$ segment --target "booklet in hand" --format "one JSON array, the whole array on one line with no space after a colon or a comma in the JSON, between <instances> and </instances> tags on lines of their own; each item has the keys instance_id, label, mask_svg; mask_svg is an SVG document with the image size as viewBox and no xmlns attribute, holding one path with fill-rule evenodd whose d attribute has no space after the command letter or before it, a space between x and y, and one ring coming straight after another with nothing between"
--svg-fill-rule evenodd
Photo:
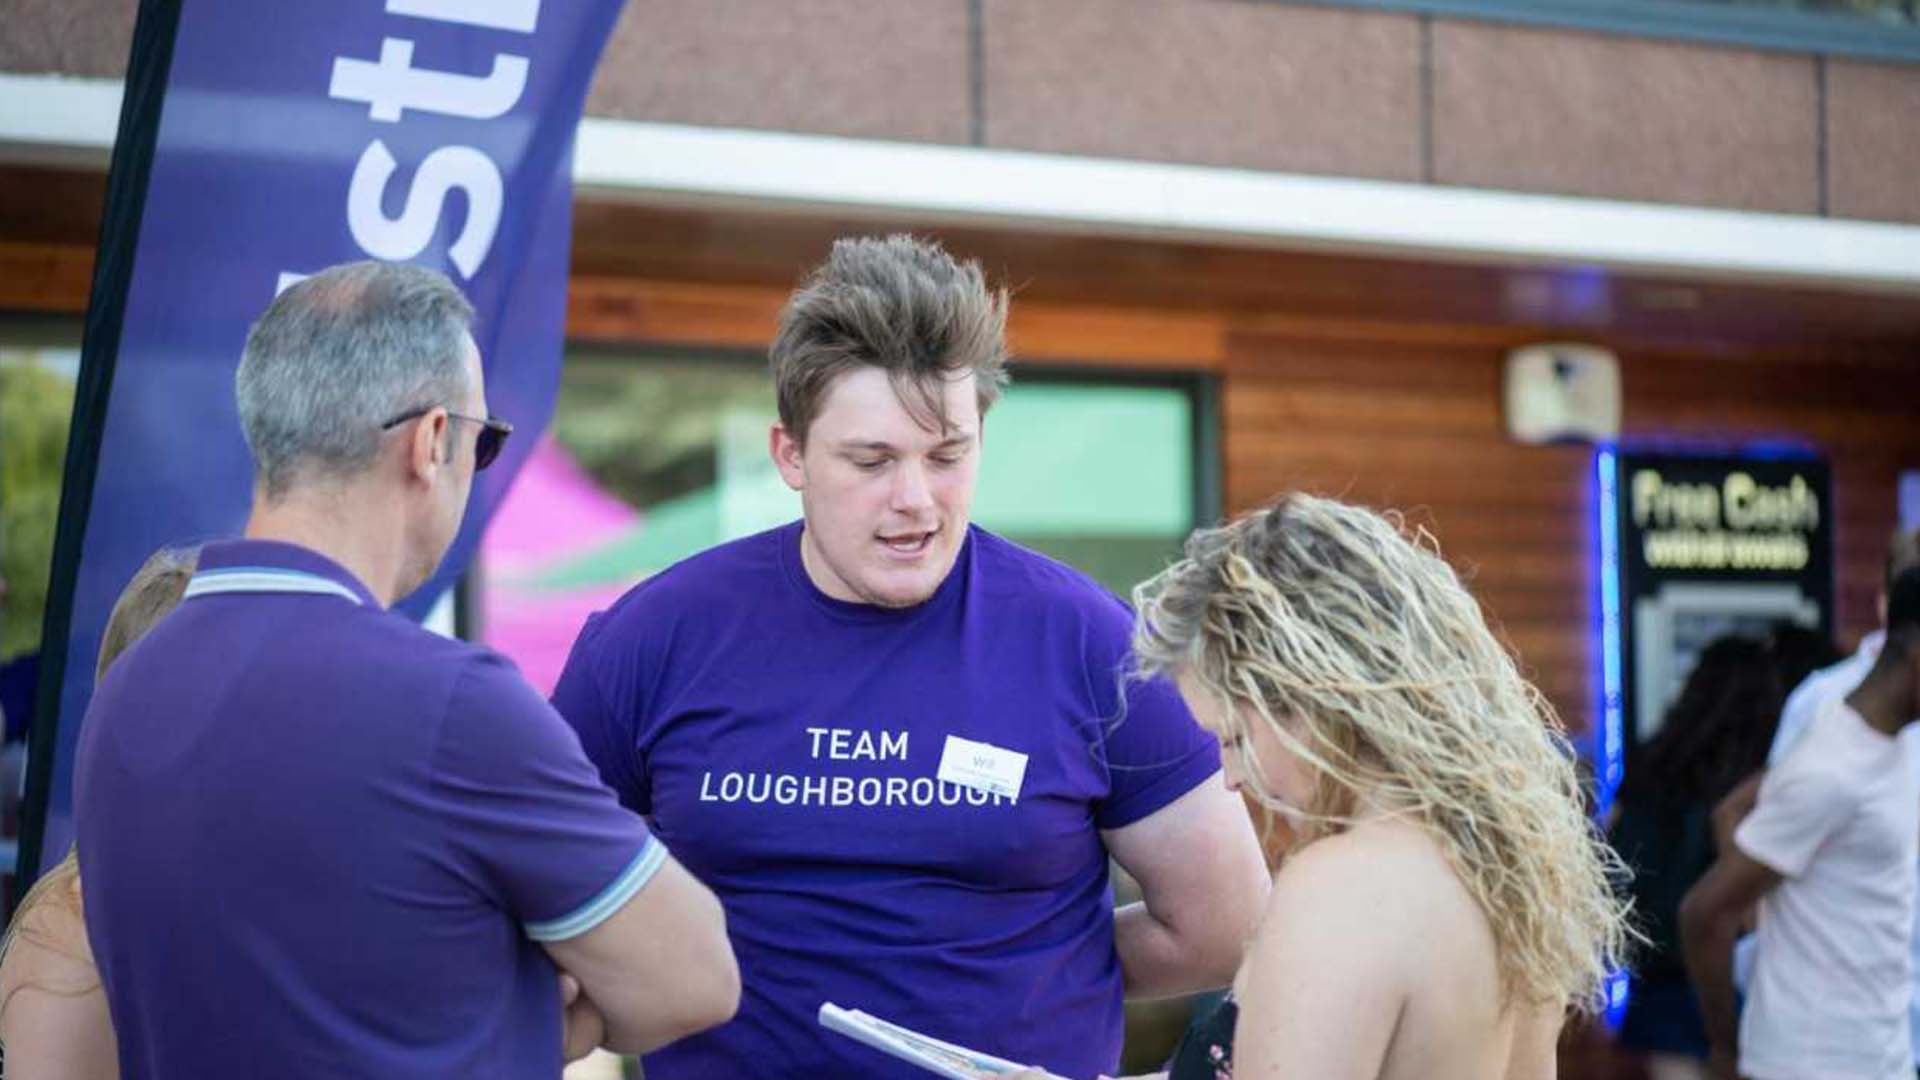
<instances>
[{"instance_id":1,"label":"booklet in hand","mask_svg":"<svg viewBox=\"0 0 1920 1080\"><path fill-rule=\"evenodd\" d=\"M821 1005L818 1018L822 1026L950 1080L986 1080L1019 1072L1030 1067L939 1040L877 1018L858 1010L848 1010L829 1002Z\"/></svg>"}]
</instances>

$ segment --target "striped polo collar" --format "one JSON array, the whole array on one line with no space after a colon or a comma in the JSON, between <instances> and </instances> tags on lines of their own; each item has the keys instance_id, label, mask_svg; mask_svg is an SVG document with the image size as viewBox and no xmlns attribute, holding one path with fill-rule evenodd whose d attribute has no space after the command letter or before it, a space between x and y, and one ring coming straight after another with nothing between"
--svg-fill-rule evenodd
<instances>
[{"instance_id":1,"label":"striped polo collar","mask_svg":"<svg viewBox=\"0 0 1920 1080\"><path fill-rule=\"evenodd\" d=\"M279 541L237 540L206 544L201 550L196 571L183 597L247 593L331 595L369 606L380 606L369 590L353 574L330 559L307 548Z\"/></svg>"}]
</instances>

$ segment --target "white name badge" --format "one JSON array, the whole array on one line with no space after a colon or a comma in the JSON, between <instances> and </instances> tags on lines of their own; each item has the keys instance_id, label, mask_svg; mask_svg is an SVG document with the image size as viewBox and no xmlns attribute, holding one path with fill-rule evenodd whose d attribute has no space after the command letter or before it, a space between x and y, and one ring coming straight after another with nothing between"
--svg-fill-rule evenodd
<instances>
[{"instance_id":1,"label":"white name badge","mask_svg":"<svg viewBox=\"0 0 1920 1080\"><path fill-rule=\"evenodd\" d=\"M937 775L938 780L1017 800L1023 781L1029 755L987 744L950 735L946 739Z\"/></svg>"}]
</instances>

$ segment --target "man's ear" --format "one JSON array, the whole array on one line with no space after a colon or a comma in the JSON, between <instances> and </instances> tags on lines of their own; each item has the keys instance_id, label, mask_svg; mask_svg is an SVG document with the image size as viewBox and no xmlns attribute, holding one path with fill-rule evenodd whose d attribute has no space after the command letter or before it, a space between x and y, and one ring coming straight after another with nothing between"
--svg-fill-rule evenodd
<instances>
[{"instance_id":1,"label":"man's ear","mask_svg":"<svg viewBox=\"0 0 1920 1080\"><path fill-rule=\"evenodd\" d=\"M447 434L450 426L447 411L442 407L435 407L413 424L411 437L408 443L408 464L411 475L424 482L431 481L436 471L449 463Z\"/></svg>"},{"instance_id":2,"label":"man's ear","mask_svg":"<svg viewBox=\"0 0 1920 1080\"><path fill-rule=\"evenodd\" d=\"M800 491L804 489L806 480L802 445L780 422L774 422L769 431L769 454L784 480L791 490Z\"/></svg>"}]
</instances>

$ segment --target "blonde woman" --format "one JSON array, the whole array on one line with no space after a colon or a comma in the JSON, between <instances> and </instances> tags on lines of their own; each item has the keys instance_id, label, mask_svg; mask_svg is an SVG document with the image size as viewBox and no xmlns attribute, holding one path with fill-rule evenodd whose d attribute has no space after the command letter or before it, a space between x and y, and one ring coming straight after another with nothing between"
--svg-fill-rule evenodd
<instances>
[{"instance_id":1,"label":"blonde woman","mask_svg":"<svg viewBox=\"0 0 1920 1080\"><path fill-rule=\"evenodd\" d=\"M71 850L62 861L46 872L23 899L0 945L0 1048L4 1048L4 1075L10 1080L113 1080L119 1075L114 1030L84 927L77 859ZM96 671L96 682L114 660L178 604L197 563L197 549L162 549L143 563L117 601L104 631Z\"/></svg>"},{"instance_id":2,"label":"blonde woman","mask_svg":"<svg viewBox=\"0 0 1920 1080\"><path fill-rule=\"evenodd\" d=\"M1143 671L1174 676L1197 719L1220 739L1229 781L1287 820L1299 840L1286 859L1211 1038L1190 1039L1175 1058L1172 1079L1301 1080L1517 1080L1554 1076L1556 1036L1567 1011L1592 1003L1630 933L1608 878L1617 865L1584 815L1572 755L1551 712L1490 631L1476 603L1424 536L1409 538L1392 518L1330 500L1293 494L1271 507L1191 538L1185 559L1136 591L1136 652Z\"/></svg>"}]
</instances>

